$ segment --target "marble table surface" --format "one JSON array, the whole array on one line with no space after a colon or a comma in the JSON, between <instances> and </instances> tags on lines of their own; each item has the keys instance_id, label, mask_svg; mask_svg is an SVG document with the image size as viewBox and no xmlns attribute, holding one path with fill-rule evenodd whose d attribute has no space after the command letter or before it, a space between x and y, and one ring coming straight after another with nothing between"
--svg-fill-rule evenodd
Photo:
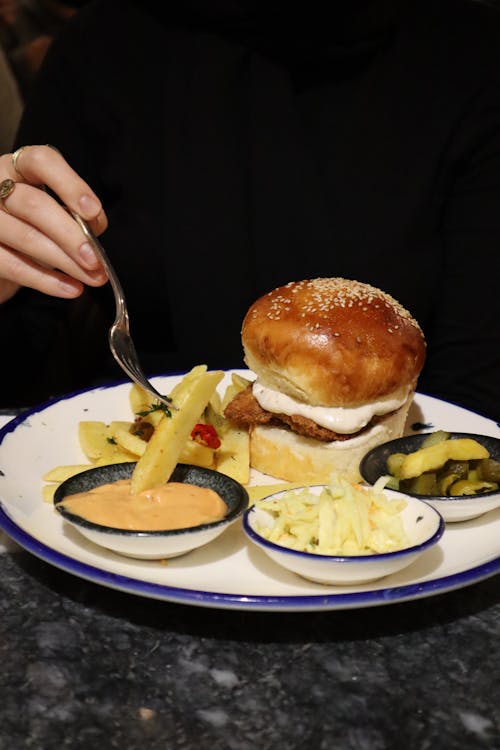
<instances>
[{"instance_id":1,"label":"marble table surface","mask_svg":"<svg viewBox=\"0 0 500 750\"><path fill-rule=\"evenodd\" d=\"M356 610L286 613L232 611L173 604L111 590L65 573L20 548L5 536L0 536L0 750L70 748L119 748L123 750L268 750L304 748L311 750L500 749L500 576L495 576L472 586L425 599Z\"/></svg>"}]
</instances>

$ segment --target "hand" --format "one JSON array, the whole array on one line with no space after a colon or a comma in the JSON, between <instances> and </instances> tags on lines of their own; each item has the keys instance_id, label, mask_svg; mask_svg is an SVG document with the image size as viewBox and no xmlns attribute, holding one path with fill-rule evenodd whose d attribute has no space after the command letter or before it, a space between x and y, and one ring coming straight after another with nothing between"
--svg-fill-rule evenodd
<instances>
[{"instance_id":1,"label":"hand","mask_svg":"<svg viewBox=\"0 0 500 750\"><path fill-rule=\"evenodd\" d=\"M42 188L46 186L69 208L80 214L89 224L97 236L107 228L107 219L99 200L90 188L68 164L60 153L49 146L36 145L25 148L18 156L15 170L11 154L0 156L0 183L7 178L15 181L14 189L0 204L0 302L6 301L23 285L55 297L68 298L79 297L85 285L101 286L108 280L105 272L75 221L63 207Z\"/></svg>"}]
</instances>

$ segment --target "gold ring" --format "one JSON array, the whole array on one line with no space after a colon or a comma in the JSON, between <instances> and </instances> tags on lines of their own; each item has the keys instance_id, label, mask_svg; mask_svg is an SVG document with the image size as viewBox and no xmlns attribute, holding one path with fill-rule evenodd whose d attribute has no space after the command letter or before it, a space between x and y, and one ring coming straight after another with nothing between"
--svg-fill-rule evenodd
<instances>
[{"instance_id":1,"label":"gold ring","mask_svg":"<svg viewBox=\"0 0 500 750\"><path fill-rule=\"evenodd\" d=\"M14 189L16 184L14 180L10 179L4 179L0 184L0 200L2 204L3 210L9 213L8 209L5 204L5 199L10 196Z\"/></svg>"},{"instance_id":2,"label":"gold ring","mask_svg":"<svg viewBox=\"0 0 500 750\"><path fill-rule=\"evenodd\" d=\"M25 181L28 182L28 181L22 173L18 167L17 164L19 158L25 149L29 148L29 146L22 146L13 153L11 157L13 169L20 178Z\"/></svg>"}]
</instances>

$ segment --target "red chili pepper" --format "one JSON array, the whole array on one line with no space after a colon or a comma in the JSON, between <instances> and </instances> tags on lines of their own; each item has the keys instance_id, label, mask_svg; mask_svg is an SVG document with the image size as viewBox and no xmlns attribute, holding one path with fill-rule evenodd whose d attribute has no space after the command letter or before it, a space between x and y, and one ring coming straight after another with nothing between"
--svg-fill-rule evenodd
<instances>
[{"instance_id":1,"label":"red chili pepper","mask_svg":"<svg viewBox=\"0 0 500 750\"><path fill-rule=\"evenodd\" d=\"M220 448L221 442L215 429L212 425L201 423L196 424L191 433L191 438L197 442L213 449Z\"/></svg>"}]
</instances>

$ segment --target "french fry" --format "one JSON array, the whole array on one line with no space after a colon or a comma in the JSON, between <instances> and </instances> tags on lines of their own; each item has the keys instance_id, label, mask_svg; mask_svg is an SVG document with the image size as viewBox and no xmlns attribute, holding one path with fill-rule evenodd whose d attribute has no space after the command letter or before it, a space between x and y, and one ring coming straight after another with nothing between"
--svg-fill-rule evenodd
<instances>
[{"instance_id":1,"label":"french fry","mask_svg":"<svg viewBox=\"0 0 500 750\"><path fill-rule=\"evenodd\" d=\"M53 503L55 491L59 484L60 483L53 483L51 484L47 484L42 487L42 497L44 502L51 504Z\"/></svg>"},{"instance_id":2,"label":"french fry","mask_svg":"<svg viewBox=\"0 0 500 750\"><path fill-rule=\"evenodd\" d=\"M117 448L111 456L104 456L94 462L89 468L113 464L128 462L136 462L138 459L138 457L125 450L118 450Z\"/></svg>"},{"instance_id":3,"label":"french fry","mask_svg":"<svg viewBox=\"0 0 500 750\"><path fill-rule=\"evenodd\" d=\"M79 439L82 450L90 461L94 461L98 459L106 459L108 463L114 463L114 454L122 452L119 446L117 446L114 435L117 430L130 428L131 422L123 421L113 421L109 425L101 421L79 421Z\"/></svg>"},{"instance_id":4,"label":"french fry","mask_svg":"<svg viewBox=\"0 0 500 750\"><path fill-rule=\"evenodd\" d=\"M109 423L108 428L108 433L112 438L117 430L130 430L133 424L133 422L129 420L114 420Z\"/></svg>"},{"instance_id":5,"label":"french fry","mask_svg":"<svg viewBox=\"0 0 500 750\"><path fill-rule=\"evenodd\" d=\"M115 431L113 436L117 444L126 451L135 456L139 457L143 455L147 446L147 442L137 435L130 432L130 430L125 430L120 428Z\"/></svg>"},{"instance_id":6,"label":"french fry","mask_svg":"<svg viewBox=\"0 0 500 750\"><path fill-rule=\"evenodd\" d=\"M199 365L191 370L171 392L174 408L170 417L163 415L147 445L146 450L138 461L133 473L131 483L131 493L136 494L142 491L165 483L171 475L194 426L199 419L223 375L222 371L207 372L206 365Z\"/></svg>"},{"instance_id":7,"label":"french fry","mask_svg":"<svg viewBox=\"0 0 500 750\"><path fill-rule=\"evenodd\" d=\"M135 415L142 411L146 410L151 401L151 396L149 396L145 390L138 385L134 383L131 387L129 394L129 401L132 413Z\"/></svg>"},{"instance_id":8,"label":"french fry","mask_svg":"<svg viewBox=\"0 0 500 750\"><path fill-rule=\"evenodd\" d=\"M129 396L130 405L135 419L138 415L144 420L156 427L164 413L164 409L162 405L143 389L135 383L131 389Z\"/></svg>"},{"instance_id":9,"label":"french fry","mask_svg":"<svg viewBox=\"0 0 500 750\"><path fill-rule=\"evenodd\" d=\"M77 464L73 465L62 465L54 468L45 473L42 477L43 481L60 483L73 476L92 467L92 464Z\"/></svg>"},{"instance_id":10,"label":"french fry","mask_svg":"<svg viewBox=\"0 0 500 750\"><path fill-rule=\"evenodd\" d=\"M179 459L179 462L192 464L207 468L213 468L215 461L215 451L212 449L189 438L182 449Z\"/></svg>"},{"instance_id":11,"label":"french fry","mask_svg":"<svg viewBox=\"0 0 500 750\"><path fill-rule=\"evenodd\" d=\"M215 429L220 438L222 438L224 432L229 426L229 422L224 417L221 413L214 408L212 403L210 402L207 406L204 411L204 421L208 424L212 425Z\"/></svg>"},{"instance_id":12,"label":"french fry","mask_svg":"<svg viewBox=\"0 0 500 750\"><path fill-rule=\"evenodd\" d=\"M211 408L217 413L221 414L221 397L218 391L214 391L214 392L208 403L207 408Z\"/></svg>"},{"instance_id":13,"label":"french fry","mask_svg":"<svg viewBox=\"0 0 500 750\"><path fill-rule=\"evenodd\" d=\"M249 435L248 431L233 426L228 423L228 426L221 436L221 445L216 454L216 467L218 471L229 476L243 484L248 484L250 478L249 457Z\"/></svg>"},{"instance_id":14,"label":"french fry","mask_svg":"<svg viewBox=\"0 0 500 750\"><path fill-rule=\"evenodd\" d=\"M238 393L247 388L251 381L235 373L233 373L231 377L231 383L227 386L221 401L219 412L223 414L225 409L228 404Z\"/></svg>"},{"instance_id":15,"label":"french fry","mask_svg":"<svg viewBox=\"0 0 500 750\"><path fill-rule=\"evenodd\" d=\"M78 427L79 443L85 455L91 460L93 460L101 456L106 446L109 437L106 423L101 421L80 421Z\"/></svg>"},{"instance_id":16,"label":"french fry","mask_svg":"<svg viewBox=\"0 0 500 750\"><path fill-rule=\"evenodd\" d=\"M238 388L239 391L243 390L252 383L252 381L242 376L237 373L233 372L231 376L231 380L234 386Z\"/></svg>"}]
</instances>

